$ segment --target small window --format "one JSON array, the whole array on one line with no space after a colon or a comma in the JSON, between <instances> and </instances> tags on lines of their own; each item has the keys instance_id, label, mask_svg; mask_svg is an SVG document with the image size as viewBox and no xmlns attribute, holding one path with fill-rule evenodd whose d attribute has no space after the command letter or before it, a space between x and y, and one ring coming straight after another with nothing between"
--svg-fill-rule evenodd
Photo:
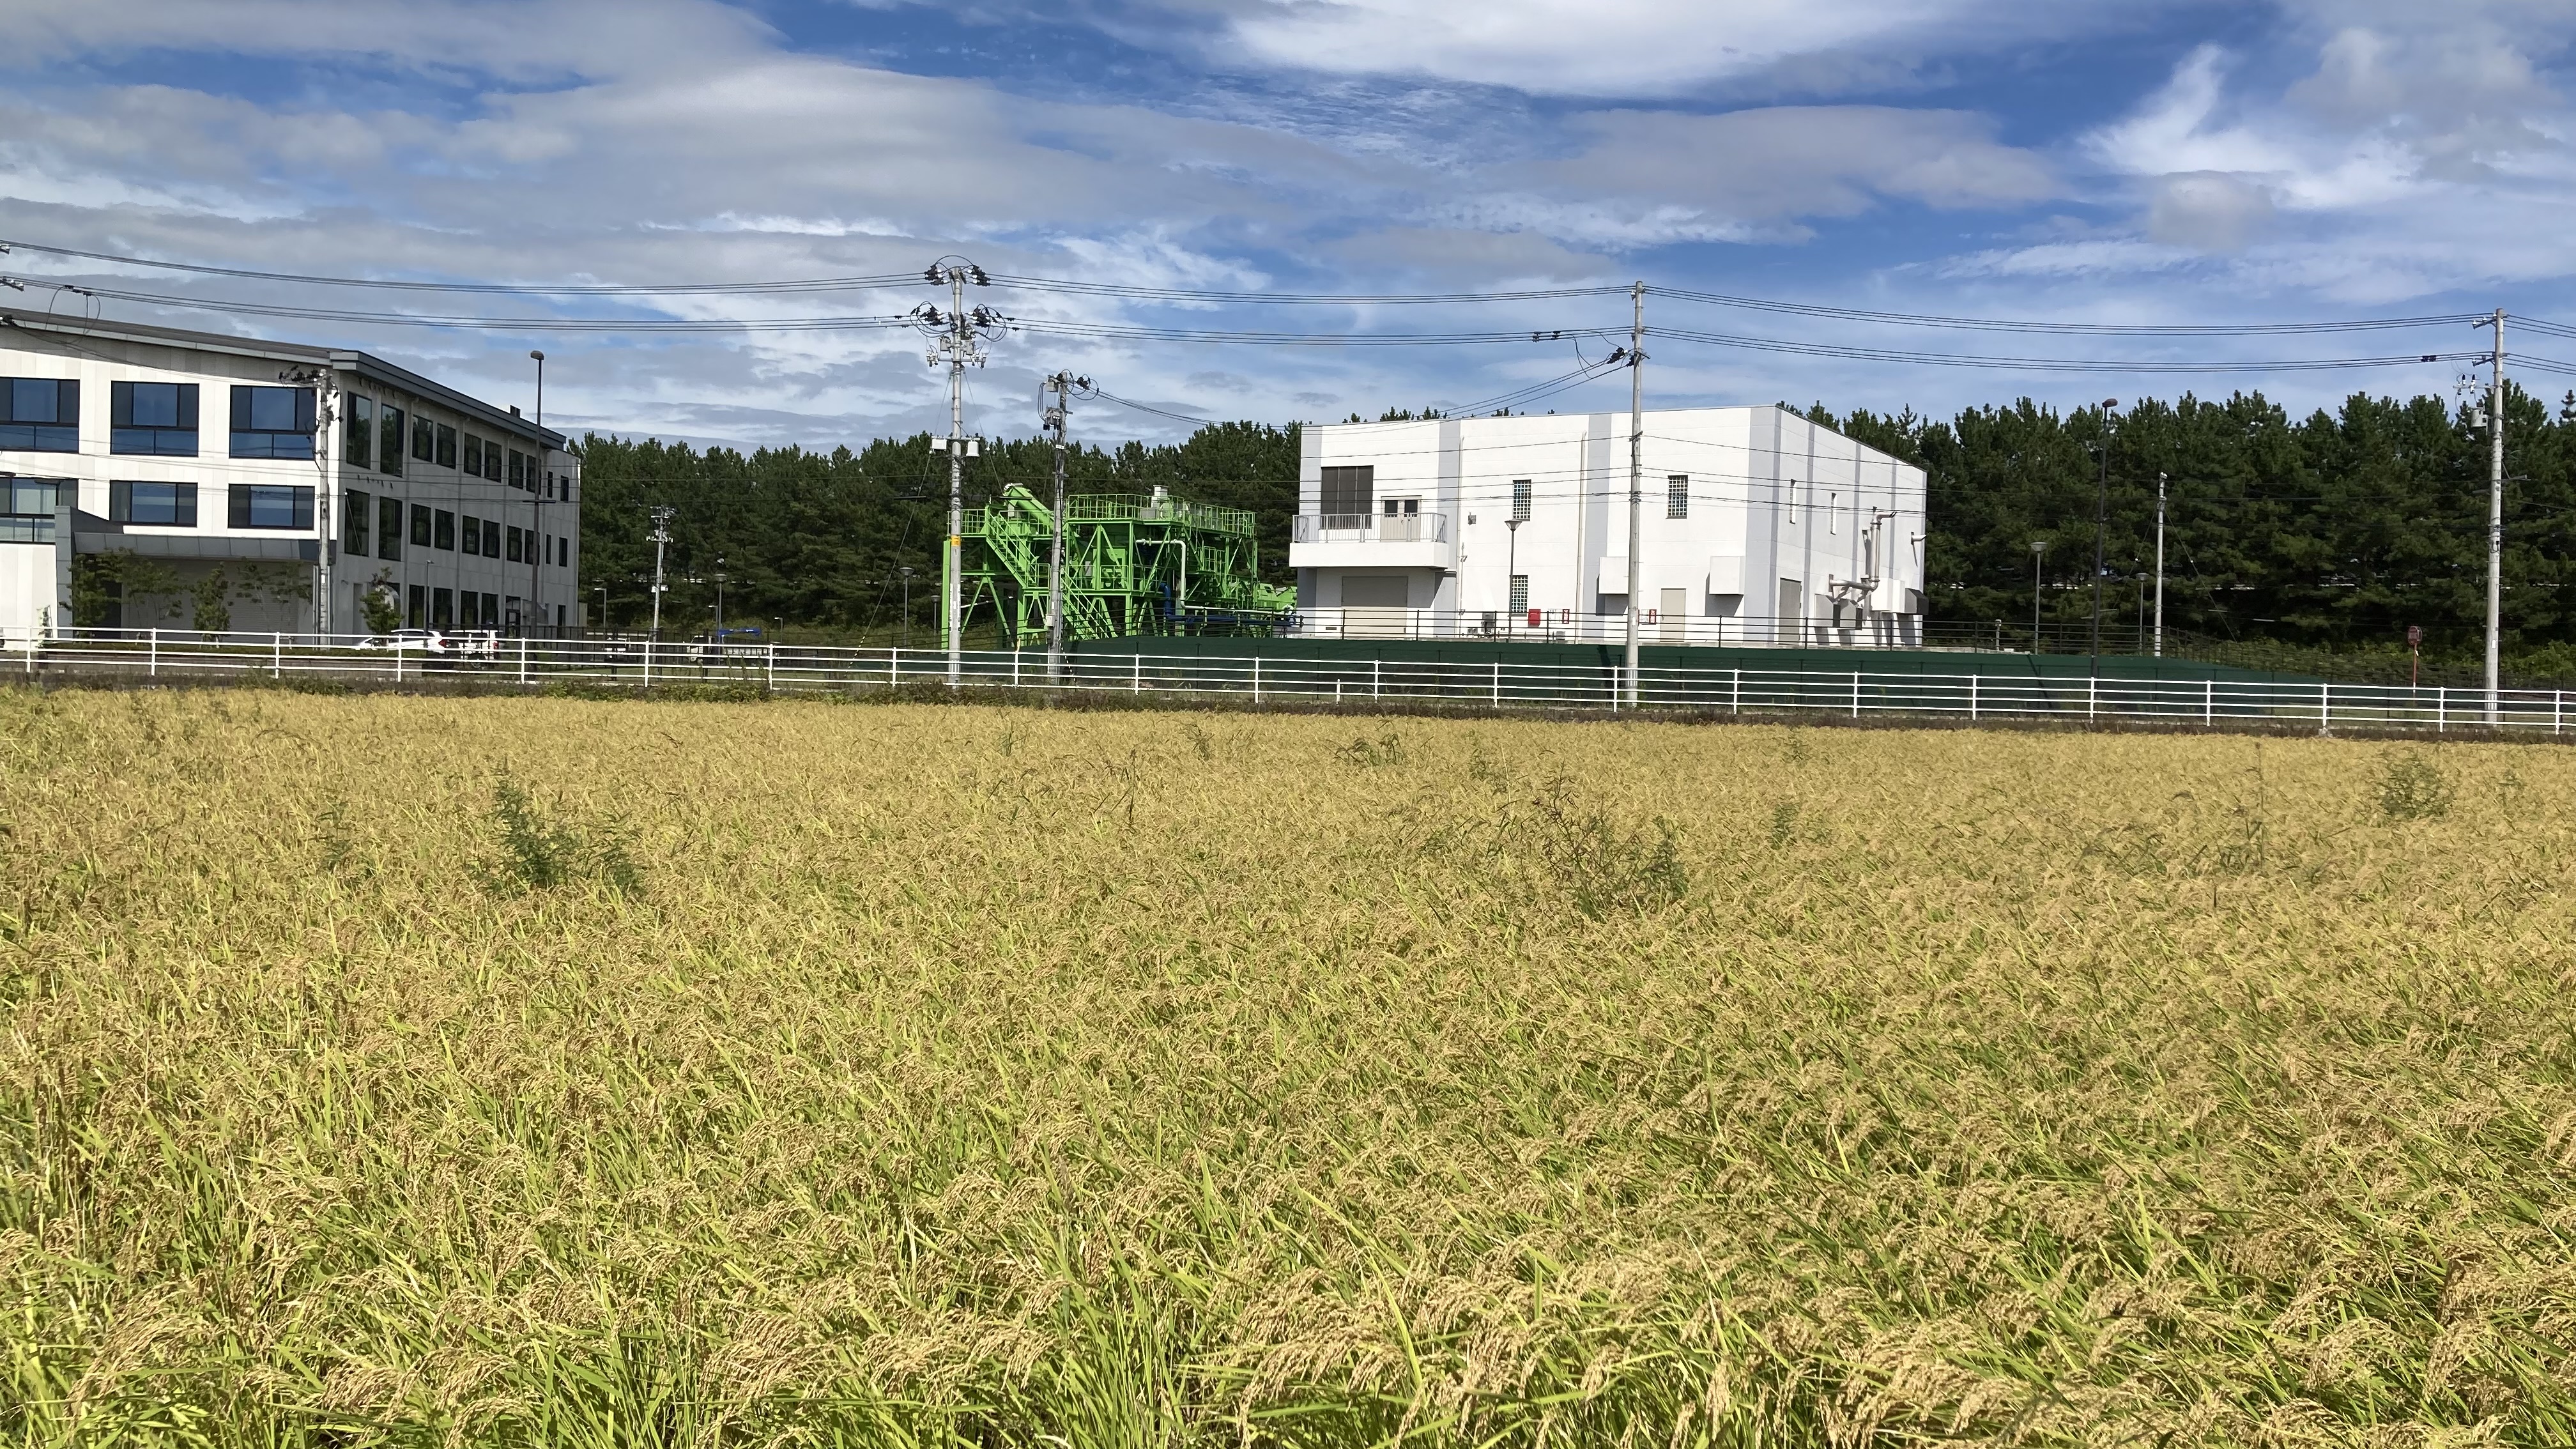
<instances>
[{"instance_id":1,"label":"small window","mask_svg":"<svg viewBox=\"0 0 2576 1449\"><path fill-rule=\"evenodd\" d=\"M496 443L486 446L484 476L488 481L501 482L504 474L503 449Z\"/></svg>"},{"instance_id":2,"label":"small window","mask_svg":"<svg viewBox=\"0 0 2576 1449\"><path fill-rule=\"evenodd\" d=\"M380 497L377 502L377 537L378 557L389 560L399 560L402 556L402 537L404 529L404 505L401 500L389 497Z\"/></svg>"},{"instance_id":3,"label":"small window","mask_svg":"<svg viewBox=\"0 0 2576 1449\"><path fill-rule=\"evenodd\" d=\"M0 378L0 449L74 453L78 451L79 383L75 380Z\"/></svg>"},{"instance_id":4,"label":"small window","mask_svg":"<svg viewBox=\"0 0 2576 1449\"><path fill-rule=\"evenodd\" d=\"M1529 575L1516 575L1510 576L1509 591L1509 609L1516 618L1525 618L1529 605Z\"/></svg>"},{"instance_id":5,"label":"small window","mask_svg":"<svg viewBox=\"0 0 2576 1449\"><path fill-rule=\"evenodd\" d=\"M365 395L349 394L346 399L348 413L344 428L342 461L349 466L372 468L375 461L374 432L374 401Z\"/></svg>"},{"instance_id":6,"label":"small window","mask_svg":"<svg viewBox=\"0 0 2576 1449\"><path fill-rule=\"evenodd\" d=\"M427 628L427 588L422 585L410 585L407 590L406 607L406 623L409 628Z\"/></svg>"},{"instance_id":7,"label":"small window","mask_svg":"<svg viewBox=\"0 0 2576 1449\"><path fill-rule=\"evenodd\" d=\"M467 475L479 477L482 473L484 450L484 442L480 438L467 434L464 439L463 470Z\"/></svg>"},{"instance_id":8,"label":"small window","mask_svg":"<svg viewBox=\"0 0 2576 1449\"><path fill-rule=\"evenodd\" d=\"M234 385L230 391L230 456L237 458L312 459L316 421L316 391L310 388Z\"/></svg>"},{"instance_id":9,"label":"small window","mask_svg":"<svg viewBox=\"0 0 2576 1449\"><path fill-rule=\"evenodd\" d=\"M431 462L435 455L435 427L429 419L417 416L413 420L411 434L411 456L415 461Z\"/></svg>"},{"instance_id":10,"label":"small window","mask_svg":"<svg viewBox=\"0 0 2576 1449\"><path fill-rule=\"evenodd\" d=\"M1511 482L1511 519L1526 521L1531 518L1532 490L1532 479L1518 479Z\"/></svg>"},{"instance_id":11,"label":"small window","mask_svg":"<svg viewBox=\"0 0 2576 1449\"><path fill-rule=\"evenodd\" d=\"M462 552L468 555L479 555L482 551L482 520L474 516L467 515L462 518Z\"/></svg>"},{"instance_id":12,"label":"small window","mask_svg":"<svg viewBox=\"0 0 2576 1449\"><path fill-rule=\"evenodd\" d=\"M0 479L0 542L52 543L56 538L55 515L58 500L76 496L76 481L16 477Z\"/></svg>"},{"instance_id":13,"label":"small window","mask_svg":"<svg viewBox=\"0 0 2576 1449\"><path fill-rule=\"evenodd\" d=\"M458 461L458 433L453 426L441 424L436 427L435 463L442 468L456 468Z\"/></svg>"},{"instance_id":14,"label":"small window","mask_svg":"<svg viewBox=\"0 0 2576 1449\"><path fill-rule=\"evenodd\" d=\"M435 515L435 548L446 551L455 551L457 547L456 536L456 514L446 510L436 510Z\"/></svg>"},{"instance_id":15,"label":"small window","mask_svg":"<svg viewBox=\"0 0 2576 1449\"><path fill-rule=\"evenodd\" d=\"M438 628L454 627L454 592L448 588L434 588L431 595L431 622L429 627Z\"/></svg>"},{"instance_id":16,"label":"small window","mask_svg":"<svg viewBox=\"0 0 2576 1449\"><path fill-rule=\"evenodd\" d=\"M311 530L314 525L314 490L311 486L290 485L234 484L229 489L229 528L241 529Z\"/></svg>"},{"instance_id":17,"label":"small window","mask_svg":"<svg viewBox=\"0 0 2576 1449\"><path fill-rule=\"evenodd\" d=\"M482 628L497 628L501 622L500 608L495 594L487 592L480 595L481 604Z\"/></svg>"},{"instance_id":18,"label":"small window","mask_svg":"<svg viewBox=\"0 0 2576 1449\"><path fill-rule=\"evenodd\" d=\"M111 454L196 457L197 453L199 386L195 384L116 382L111 384Z\"/></svg>"},{"instance_id":19,"label":"small window","mask_svg":"<svg viewBox=\"0 0 2576 1449\"><path fill-rule=\"evenodd\" d=\"M1321 513L1327 517L1326 527L1352 527L1373 511L1374 465L1321 468L1320 493ZM1351 520L1335 525L1333 519Z\"/></svg>"},{"instance_id":20,"label":"small window","mask_svg":"<svg viewBox=\"0 0 2576 1449\"><path fill-rule=\"evenodd\" d=\"M110 482L110 521L115 523L192 528L198 526L197 490L194 483Z\"/></svg>"},{"instance_id":21,"label":"small window","mask_svg":"<svg viewBox=\"0 0 2576 1449\"><path fill-rule=\"evenodd\" d=\"M1687 475L1669 475L1667 490L1667 519L1683 519L1688 517L1689 493L1689 480Z\"/></svg>"},{"instance_id":22,"label":"small window","mask_svg":"<svg viewBox=\"0 0 2576 1449\"><path fill-rule=\"evenodd\" d=\"M347 489L344 494L344 528L343 551L362 558L371 551L372 496L366 492Z\"/></svg>"},{"instance_id":23,"label":"small window","mask_svg":"<svg viewBox=\"0 0 2576 1449\"><path fill-rule=\"evenodd\" d=\"M500 522L493 520L485 520L483 527L484 546L482 551L484 556L496 559L502 557L502 535Z\"/></svg>"},{"instance_id":24,"label":"small window","mask_svg":"<svg viewBox=\"0 0 2576 1449\"><path fill-rule=\"evenodd\" d=\"M389 475L399 476L403 473L406 430L405 413L400 409L387 404L380 410L379 427L379 453L378 470Z\"/></svg>"},{"instance_id":25,"label":"small window","mask_svg":"<svg viewBox=\"0 0 2576 1449\"><path fill-rule=\"evenodd\" d=\"M410 509L410 541L415 546L425 548L432 546L432 509L413 504Z\"/></svg>"},{"instance_id":26,"label":"small window","mask_svg":"<svg viewBox=\"0 0 2576 1449\"><path fill-rule=\"evenodd\" d=\"M524 548L523 539L524 531L516 525L510 525L506 529L505 559L513 563L527 561L523 558Z\"/></svg>"}]
</instances>

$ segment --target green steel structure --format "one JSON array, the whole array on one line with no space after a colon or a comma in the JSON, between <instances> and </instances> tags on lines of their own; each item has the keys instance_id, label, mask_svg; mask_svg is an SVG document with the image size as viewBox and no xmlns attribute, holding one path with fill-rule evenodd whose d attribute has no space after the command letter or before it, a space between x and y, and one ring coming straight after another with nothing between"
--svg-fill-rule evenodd
<instances>
[{"instance_id":1,"label":"green steel structure","mask_svg":"<svg viewBox=\"0 0 2576 1449\"><path fill-rule=\"evenodd\" d=\"M1070 640L1101 640L1147 635L1266 634L1295 605L1294 589L1260 583L1252 512L1183 501L1158 488L1154 495L1088 495L1067 497L1064 559L1066 631ZM997 506L966 510L961 535L966 647L1025 648L1045 645L1049 558L1055 523L1052 510L1032 493L1013 484Z\"/></svg>"}]
</instances>

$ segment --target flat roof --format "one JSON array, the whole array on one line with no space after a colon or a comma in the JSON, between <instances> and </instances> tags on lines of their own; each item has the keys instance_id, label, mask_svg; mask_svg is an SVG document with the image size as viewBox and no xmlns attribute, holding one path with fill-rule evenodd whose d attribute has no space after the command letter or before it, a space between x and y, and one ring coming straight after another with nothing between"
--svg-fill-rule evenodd
<instances>
[{"instance_id":1,"label":"flat roof","mask_svg":"<svg viewBox=\"0 0 2576 1449\"><path fill-rule=\"evenodd\" d=\"M566 447L565 435L363 352L102 319L89 319L0 307L0 328L32 333L98 337L246 357L324 366L433 399L494 429L554 448Z\"/></svg>"}]
</instances>

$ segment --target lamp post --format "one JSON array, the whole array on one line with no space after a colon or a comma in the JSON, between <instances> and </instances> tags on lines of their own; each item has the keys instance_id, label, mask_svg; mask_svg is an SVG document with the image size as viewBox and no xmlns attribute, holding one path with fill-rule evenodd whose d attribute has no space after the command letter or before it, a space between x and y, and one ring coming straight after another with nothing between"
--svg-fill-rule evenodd
<instances>
[{"instance_id":1,"label":"lamp post","mask_svg":"<svg viewBox=\"0 0 2576 1449\"><path fill-rule=\"evenodd\" d=\"M2031 652L2035 658L2041 653L2040 635L2041 615L2042 565L2048 544L2047 540L2035 540L2031 544L2034 560L2033 643Z\"/></svg>"},{"instance_id":2,"label":"lamp post","mask_svg":"<svg viewBox=\"0 0 2576 1449\"><path fill-rule=\"evenodd\" d=\"M2158 487L2153 648L2154 657L2161 657L2164 627L2165 553L2167 474L2159 471Z\"/></svg>"},{"instance_id":3,"label":"lamp post","mask_svg":"<svg viewBox=\"0 0 2576 1449\"><path fill-rule=\"evenodd\" d=\"M607 626L607 586L594 586L593 592L599 595L599 609L597 621L597 626L604 631Z\"/></svg>"},{"instance_id":4,"label":"lamp post","mask_svg":"<svg viewBox=\"0 0 2576 1449\"><path fill-rule=\"evenodd\" d=\"M909 599L910 584L915 570L909 566L905 566L900 569L902 584L902 612L899 624L900 641L898 647L908 647L911 617Z\"/></svg>"},{"instance_id":5,"label":"lamp post","mask_svg":"<svg viewBox=\"0 0 2576 1449\"><path fill-rule=\"evenodd\" d=\"M1516 551L1517 531L1524 520L1518 517L1511 517L1506 519L1507 539L1506 612L1512 616L1511 624L1507 628L1507 634L1515 632L1520 622L1520 610L1525 607L1525 601L1515 602L1512 597L1512 582L1517 578L1516 563Z\"/></svg>"}]
</instances>

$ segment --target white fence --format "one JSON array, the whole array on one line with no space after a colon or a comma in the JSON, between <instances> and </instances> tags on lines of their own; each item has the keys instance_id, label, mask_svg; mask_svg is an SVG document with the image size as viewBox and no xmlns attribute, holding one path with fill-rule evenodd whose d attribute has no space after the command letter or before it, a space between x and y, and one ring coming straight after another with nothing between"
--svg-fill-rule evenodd
<instances>
[{"instance_id":1,"label":"white fence","mask_svg":"<svg viewBox=\"0 0 2576 1449\"><path fill-rule=\"evenodd\" d=\"M1567 610L1469 611L1360 606L1301 608L1284 617L1279 632L1284 637L1369 639L1484 640L1541 643L1625 643L1627 626L1625 613L1599 614ZM1981 647L2001 633L1983 625L1962 625L1928 632L1919 616L1848 610L1841 617L1789 618L1663 614L1650 607L1641 618L1637 634L1643 646L1911 649L1948 642L1958 647Z\"/></svg>"},{"instance_id":2,"label":"white fence","mask_svg":"<svg viewBox=\"0 0 2576 1449\"><path fill-rule=\"evenodd\" d=\"M77 638L8 641L0 665L28 677L115 672L170 679L247 676L392 682L445 679L536 686L558 683L635 687L720 684L787 692L862 692L934 685L947 679L946 653L931 649L858 649L803 645L471 638L453 653L364 647L356 637L93 630ZM2364 727L2442 732L2487 724L2483 691L2395 686L2035 676L2027 670L1928 674L1652 667L1641 670L1638 691L1643 708L1734 714L1800 712L1858 718L1893 715L2152 722L2190 726ZM1050 681L1043 653L978 651L961 657L961 686L1249 699L1253 702L1616 709L1620 668L1561 661L1429 662L1109 652L1095 648L1067 655L1063 677ZM2568 722L2568 691L2501 691L2493 723L2500 728L2561 734Z\"/></svg>"}]
</instances>

